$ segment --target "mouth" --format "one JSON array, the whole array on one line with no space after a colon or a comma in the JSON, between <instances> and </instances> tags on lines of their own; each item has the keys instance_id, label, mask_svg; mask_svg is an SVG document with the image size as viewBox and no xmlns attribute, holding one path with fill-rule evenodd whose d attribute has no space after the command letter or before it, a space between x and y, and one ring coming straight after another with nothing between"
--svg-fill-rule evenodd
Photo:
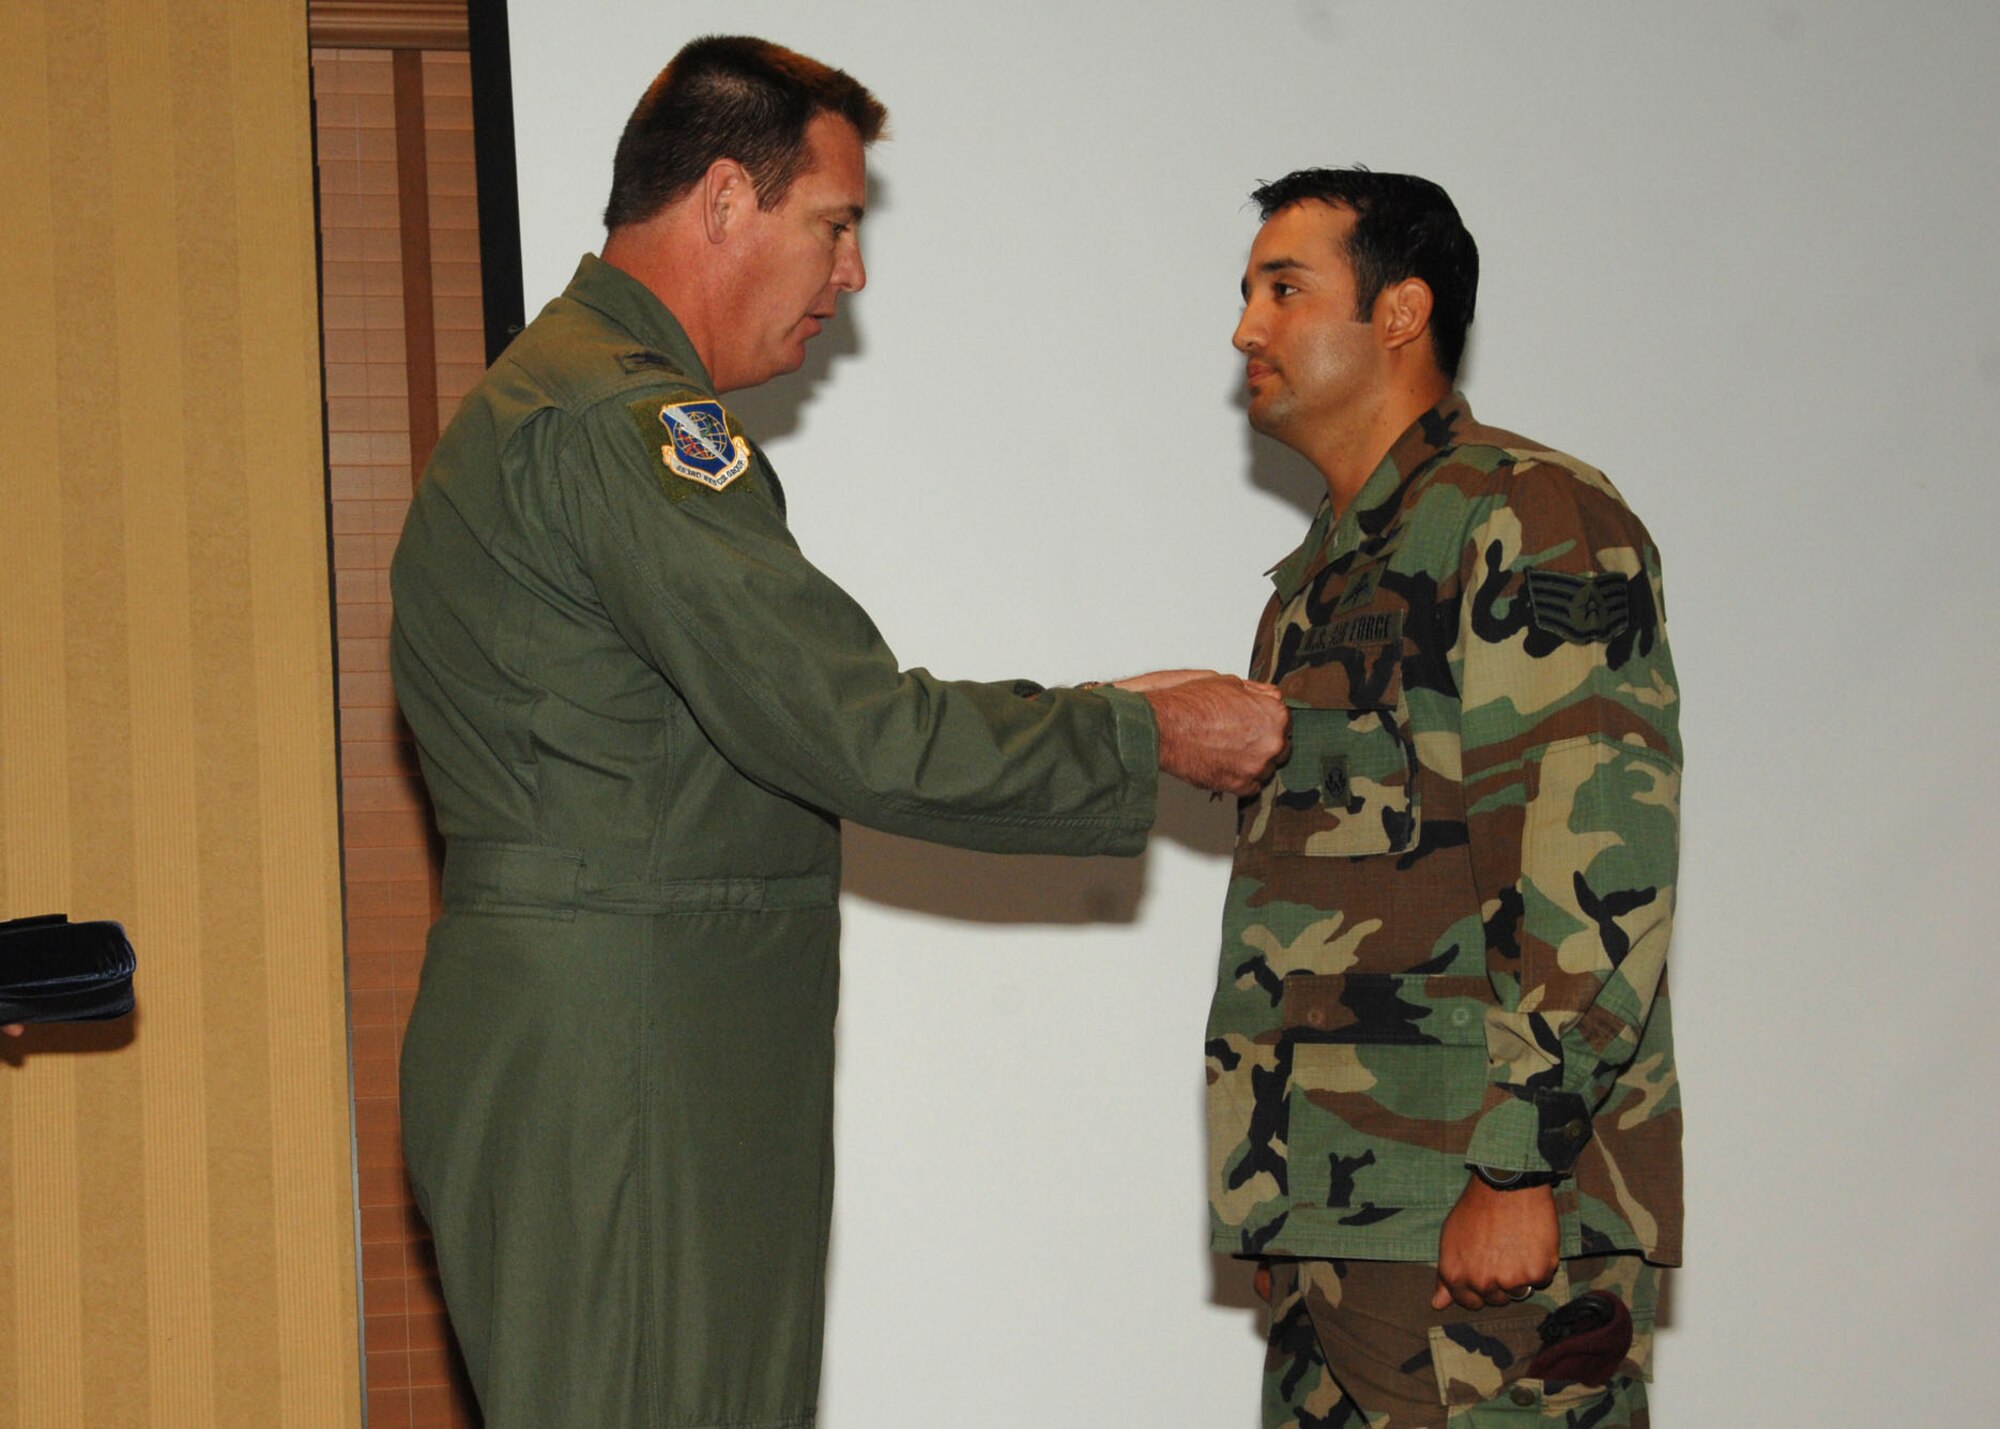
<instances>
[{"instance_id":1,"label":"mouth","mask_svg":"<svg viewBox=\"0 0 2000 1429\"><path fill-rule=\"evenodd\" d=\"M1275 369L1267 364L1259 362L1252 362L1246 365L1245 376L1246 386L1253 389L1261 382L1273 375Z\"/></svg>"}]
</instances>

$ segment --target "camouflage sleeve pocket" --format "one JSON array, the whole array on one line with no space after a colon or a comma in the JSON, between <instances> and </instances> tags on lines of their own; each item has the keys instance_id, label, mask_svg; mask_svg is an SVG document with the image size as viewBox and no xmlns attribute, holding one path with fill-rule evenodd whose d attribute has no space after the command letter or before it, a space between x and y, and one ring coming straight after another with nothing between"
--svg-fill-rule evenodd
<instances>
[{"instance_id":1,"label":"camouflage sleeve pocket","mask_svg":"<svg viewBox=\"0 0 2000 1429\"><path fill-rule=\"evenodd\" d=\"M1328 857L1358 857L1406 851L1418 836L1420 813L1416 752L1400 690L1400 661L1388 657L1373 673L1336 662L1295 671L1280 683L1292 716L1292 755L1265 790L1268 818L1264 828L1271 853Z\"/></svg>"}]
</instances>

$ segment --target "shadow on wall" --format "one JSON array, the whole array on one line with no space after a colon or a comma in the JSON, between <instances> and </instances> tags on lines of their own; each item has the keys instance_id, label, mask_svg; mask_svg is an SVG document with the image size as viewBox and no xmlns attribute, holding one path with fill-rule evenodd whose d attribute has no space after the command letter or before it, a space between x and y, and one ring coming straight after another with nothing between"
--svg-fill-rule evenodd
<instances>
[{"instance_id":1,"label":"shadow on wall","mask_svg":"<svg viewBox=\"0 0 2000 1429\"><path fill-rule=\"evenodd\" d=\"M1211 1252L1211 1276L1209 1302L1217 1307L1255 1312L1245 1323L1261 1345L1268 1337L1267 1302L1256 1292L1254 1280L1257 1264L1255 1260Z\"/></svg>"},{"instance_id":2,"label":"shadow on wall","mask_svg":"<svg viewBox=\"0 0 2000 1429\"><path fill-rule=\"evenodd\" d=\"M756 443L765 445L793 434L802 426L806 407L812 402L839 359L856 356L864 349L854 314L852 295L844 295L840 301L835 318L818 338L808 343L804 364L793 374L753 387L722 394L729 409ZM870 175L867 186L867 211L878 215L887 205L887 185L878 177Z\"/></svg>"},{"instance_id":3,"label":"shadow on wall","mask_svg":"<svg viewBox=\"0 0 2000 1429\"><path fill-rule=\"evenodd\" d=\"M850 306L844 300L835 317L818 338L807 344L805 361L795 373L759 385L722 394L727 408L753 440L764 446L795 433L803 425L804 413L830 375L836 361L859 354L863 344Z\"/></svg>"},{"instance_id":4,"label":"shadow on wall","mask_svg":"<svg viewBox=\"0 0 2000 1429\"><path fill-rule=\"evenodd\" d=\"M843 833L843 892L875 903L943 918L986 923L1070 925L1135 922L1144 893L1151 858L1072 857L975 853L911 840L848 824ZM1235 806L1172 779L1162 781L1153 839L1166 838L1208 857L1227 858L1233 845Z\"/></svg>"},{"instance_id":5,"label":"shadow on wall","mask_svg":"<svg viewBox=\"0 0 2000 1429\"><path fill-rule=\"evenodd\" d=\"M985 854L922 843L850 824L843 831L843 892L875 903L944 918L990 923L1068 925L1135 922L1144 895L1149 859ZM843 300L838 315L818 340L809 344L800 370L779 380L724 395L733 414L761 445L788 436L802 428L807 410L840 359L860 355L864 346L851 303ZM1233 849L1235 806L1168 778L1162 782L1153 838L1167 838L1208 857L1227 858ZM1310 518L1322 489L1311 468L1279 445L1251 434L1244 423L1251 483L1295 504ZM873 174L868 181L868 211L879 215L888 205L887 184ZM1234 398L1240 411L1245 401L1239 388Z\"/></svg>"},{"instance_id":6,"label":"shadow on wall","mask_svg":"<svg viewBox=\"0 0 2000 1429\"><path fill-rule=\"evenodd\" d=\"M144 1014L141 1008L126 1016L109 1021L30 1023L20 1038L0 1037L0 1062L19 1067L29 1055L58 1053L71 1056L118 1052L136 1041L139 1023Z\"/></svg>"}]
</instances>

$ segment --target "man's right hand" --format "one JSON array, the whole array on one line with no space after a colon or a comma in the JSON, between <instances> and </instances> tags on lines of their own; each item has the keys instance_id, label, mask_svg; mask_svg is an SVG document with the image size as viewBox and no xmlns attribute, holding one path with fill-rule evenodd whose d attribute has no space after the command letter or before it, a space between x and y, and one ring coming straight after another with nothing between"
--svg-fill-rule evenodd
<instances>
[{"instance_id":1,"label":"man's right hand","mask_svg":"<svg viewBox=\"0 0 2000 1429\"><path fill-rule=\"evenodd\" d=\"M1215 673L1203 673L1169 683L1151 683L1149 676L1134 677L1131 683L1152 707L1159 734L1160 769L1200 788L1242 796L1257 793L1286 755L1290 715L1276 687ZM1175 671L1172 675L1185 678L1193 672Z\"/></svg>"}]
</instances>

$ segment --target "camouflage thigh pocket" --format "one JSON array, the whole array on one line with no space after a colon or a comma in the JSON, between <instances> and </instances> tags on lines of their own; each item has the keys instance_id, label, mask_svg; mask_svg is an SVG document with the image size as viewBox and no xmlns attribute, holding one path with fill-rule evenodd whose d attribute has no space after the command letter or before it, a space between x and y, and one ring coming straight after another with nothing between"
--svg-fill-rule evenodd
<instances>
[{"instance_id":1,"label":"camouflage thigh pocket","mask_svg":"<svg viewBox=\"0 0 2000 1429\"><path fill-rule=\"evenodd\" d=\"M1645 1381L1637 1377L1616 1376L1605 1386L1561 1384L1546 1385L1538 1379L1521 1379L1505 1391L1475 1405L1450 1407L1448 1425L1453 1429L1521 1429L1529 1424L1561 1425L1568 1429L1649 1429L1650 1423Z\"/></svg>"},{"instance_id":2,"label":"camouflage thigh pocket","mask_svg":"<svg viewBox=\"0 0 2000 1429\"><path fill-rule=\"evenodd\" d=\"M1520 1308L1486 1311L1429 1329L1438 1392L1454 1429L1504 1429L1536 1422L1565 1425L1569 1429L1649 1429L1646 1383L1650 1364L1655 1273L1631 1255L1565 1262L1553 1283ZM1603 1386L1529 1377L1525 1370L1542 1347L1539 1327L1547 1314L1589 1288L1607 1289L1625 1299L1633 1311L1633 1342L1617 1373Z\"/></svg>"}]
</instances>

